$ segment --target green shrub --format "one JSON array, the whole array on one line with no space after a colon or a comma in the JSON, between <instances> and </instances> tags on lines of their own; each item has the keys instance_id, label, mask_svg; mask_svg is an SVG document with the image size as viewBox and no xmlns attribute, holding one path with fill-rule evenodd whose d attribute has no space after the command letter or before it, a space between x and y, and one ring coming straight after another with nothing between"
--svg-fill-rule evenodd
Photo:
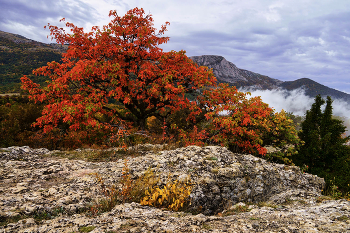
<instances>
[{"instance_id":1,"label":"green shrub","mask_svg":"<svg viewBox=\"0 0 350 233\"><path fill-rule=\"evenodd\" d=\"M19 146L26 145L30 145L29 138L33 135L36 129L31 126L37 118L41 116L42 106L30 103L27 97L19 96L2 96L0 99L0 147Z\"/></svg>"}]
</instances>

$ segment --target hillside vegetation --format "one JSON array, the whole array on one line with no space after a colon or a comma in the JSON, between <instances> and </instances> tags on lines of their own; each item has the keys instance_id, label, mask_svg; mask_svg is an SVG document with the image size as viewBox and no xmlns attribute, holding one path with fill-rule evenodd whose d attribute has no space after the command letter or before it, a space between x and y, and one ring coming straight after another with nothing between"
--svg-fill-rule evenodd
<instances>
[{"instance_id":1,"label":"hillside vegetation","mask_svg":"<svg viewBox=\"0 0 350 233\"><path fill-rule=\"evenodd\" d=\"M0 31L0 93L17 93L21 92L20 85L20 79L23 75L27 75L35 80L39 83L43 83L48 79L32 75L33 70L43 66L52 61L60 61L62 52L65 51L65 47L57 45L50 45L27 39L21 36Z\"/></svg>"}]
</instances>

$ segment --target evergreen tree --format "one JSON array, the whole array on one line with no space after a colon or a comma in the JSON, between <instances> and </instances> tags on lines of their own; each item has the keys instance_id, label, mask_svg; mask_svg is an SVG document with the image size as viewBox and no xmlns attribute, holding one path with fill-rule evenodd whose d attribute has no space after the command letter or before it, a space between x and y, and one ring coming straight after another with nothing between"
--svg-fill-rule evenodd
<instances>
[{"instance_id":1,"label":"evergreen tree","mask_svg":"<svg viewBox=\"0 0 350 233\"><path fill-rule=\"evenodd\" d=\"M322 118L321 106L324 104L324 101L319 94L315 99L315 103L313 103L311 109L306 112L305 120L301 125L302 129L299 134L299 138L305 143L299 148L298 154L294 156L293 161L296 164L301 166L306 165L310 167L318 166L316 165L321 149L320 143L319 141L321 120Z\"/></svg>"},{"instance_id":2,"label":"evergreen tree","mask_svg":"<svg viewBox=\"0 0 350 233\"><path fill-rule=\"evenodd\" d=\"M311 109L306 112L305 120L301 125L302 129L299 133L299 138L305 143L298 147L298 154L293 156L293 161L296 165L301 166L307 165L309 168L309 172L325 178L327 185L336 177L335 183L341 187L343 191L348 191L347 183L350 183L350 178L347 171L349 167L345 161L349 161L350 155L350 149L345 144L350 138L344 136L346 128L343 124L343 121L332 118L332 99L328 96L326 101L322 99L320 95L317 95ZM321 106L326 103L324 111L321 110Z\"/></svg>"},{"instance_id":3,"label":"evergreen tree","mask_svg":"<svg viewBox=\"0 0 350 233\"><path fill-rule=\"evenodd\" d=\"M321 150L320 157L320 162L319 166L327 170L332 168L336 161L342 157L347 148L345 144L349 139L349 137L343 137L346 130L346 128L341 120L335 119L332 118L332 99L328 96L327 98L326 107L323 114L320 127Z\"/></svg>"}]
</instances>

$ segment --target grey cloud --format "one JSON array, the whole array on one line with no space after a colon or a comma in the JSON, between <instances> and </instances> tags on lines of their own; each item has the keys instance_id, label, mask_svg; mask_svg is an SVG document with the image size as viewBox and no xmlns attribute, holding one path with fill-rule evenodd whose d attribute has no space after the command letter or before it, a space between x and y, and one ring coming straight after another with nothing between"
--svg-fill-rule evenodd
<instances>
[{"instance_id":1,"label":"grey cloud","mask_svg":"<svg viewBox=\"0 0 350 233\"><path fill-rule=\"evenodd\" d=\"M12 0L4 3L6 11L1 13L4 15L10 15L13 17L7 17L12 19L18 22L27 22L28 19L34 20L39 19L53 18L62 17L68 17L81 22L91 20L91 12L93 12L92 8L82 2L78 1L74 1L77 5L71 5L72 1L62 0L64 1L51 1L43 0L29 1L24 3L19 1L14 1ZM6 17L2 17L3 19Z\"/></svg>"},{"instance_id":2,"label":"grey cloud","mask_svg":"<svg viewBox=\"0 0 350 233\"><path fill-rule=\"evenodd\" d=\"M272 28L260 27L256 27L258 26L254 27L251 29L251 33L257 35L272 35L274 34L274 30Z\"/></svg>"},{"instance_id":3,"label":"grey cloud","mask_svg":"<svg viewBox=\"0 0 350 233\"><path fill-rule=\"evenodd\" d=\"M268 104L276 110L274 111L280 112L282 109L288 112L292 112L296 115L303 116L305 115L307 110L311 108L312 103L314 103L314 98L309 97L305 95L305 91L302 89L298 89L290 92L284 90L262 91L250 91L252 96L260 96L263 101ZM349 130L350 124L350 108L347 102L340 99L334 99L332 104L333 110L333 115L341 117L345 122L348 128L347 134L350 134ZM246 89L241 91L247 91Z\"/></svg>"},{"instance_id":4,"label":"grey cloud","mask_svg":"<svg viewBox=\"0 0 350 233\"><path fill-rule=\"evenodd\" d=\"M21 28L13 28L13 23L20 24L24 27L36 27L37 32L33 33L38 35L39 41L43 41L44 35L49 34L48 31L44 31L42 28L49 23L53 25L59 25L59 20L64 17L68 22L72 22L78 26L82 26L87 22L93 19L96 13L95 10L88 5L80 1L71 1L67 0L57 1L50 0L20 1L13 0L7 1L6 0L1 3L0 18L0 30L9 29L6 31L12 32L17 34L21 34ZM30 38L34 40L38 38Z\"/></svg>"}]
</instances>

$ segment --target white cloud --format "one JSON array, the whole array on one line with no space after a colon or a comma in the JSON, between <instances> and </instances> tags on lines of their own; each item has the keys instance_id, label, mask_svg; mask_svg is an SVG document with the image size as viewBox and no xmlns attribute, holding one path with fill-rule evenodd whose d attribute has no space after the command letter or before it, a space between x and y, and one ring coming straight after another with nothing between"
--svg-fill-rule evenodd
<instances>
[{"instance_id":1,"label":"white cloud","mask_svg":"<svg viewBox=\"0 0 350 233\"><path fill-rule=\"evenodd\" d=\"M276 111L279 112L283 109L287 112L291 112L295 115L304 116L307 110L310 110L313 103L314 103L314 99L306 95L304 89L297 89L292 91L280 90L276 90L254 91L250 91L252 95L250 96L260 96L262 100L266 103ZM348 103L342 100L338 99L334 99L332 104L333 110L333 116L341 117L348 129L347 135L350 134L349 130L350 124L350 107ZM322 107L324 110L325 104Z\"/></svg>"},{"instance_id":2,"label":"white cloud","mask_svg":"<svg viewBox=\"0 0 350 233\"><path fill-rule=\"evenodd\" d=\"M296 115L303 116L306 112L311 106L315 99L309 97L305 95L305 91L302 89L297 89L292 91L280 90L262 90L250 91L252 97L255 96L260 96L263 101L268 104L272 107L279 113L282 109L288 112L292 112Z\"/></svg>"}]
</instances>

